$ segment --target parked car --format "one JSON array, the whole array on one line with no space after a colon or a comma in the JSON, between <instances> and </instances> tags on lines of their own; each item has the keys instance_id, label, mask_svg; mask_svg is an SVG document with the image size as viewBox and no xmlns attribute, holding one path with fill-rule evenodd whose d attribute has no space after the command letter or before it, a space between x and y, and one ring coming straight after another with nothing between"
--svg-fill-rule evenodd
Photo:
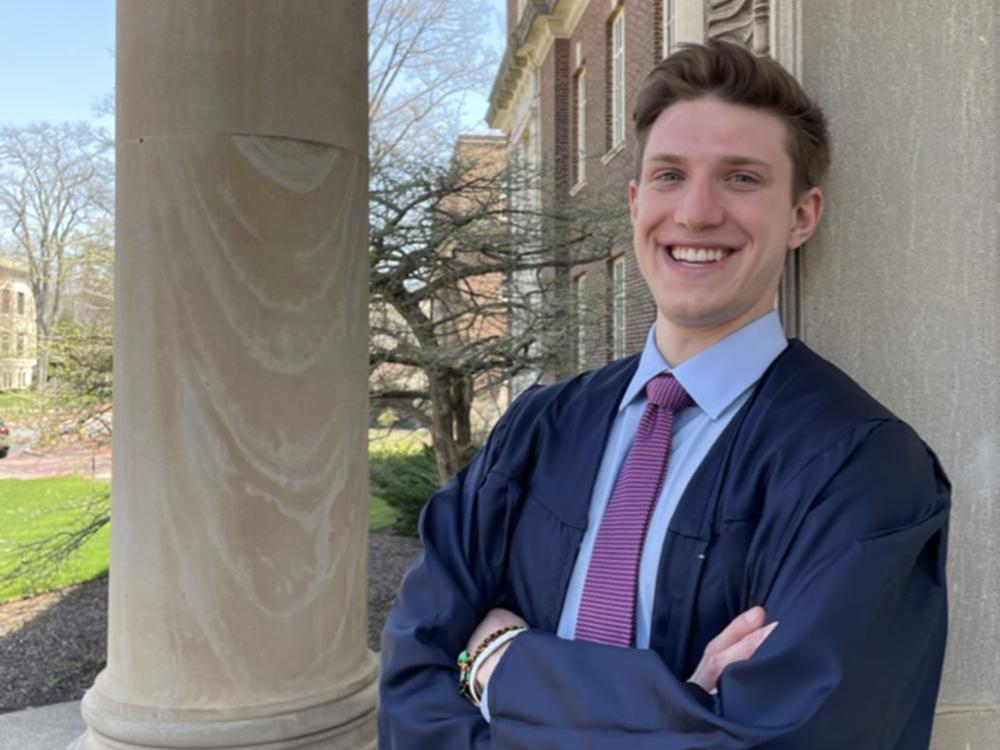
<instances>
[{"instance_id":1,"label":"parked car","mask_svg":"<svg viewBox=\"0 0 1000 750\"><path fill-rule=\"evenodd\" d=\"M2 419L0 419L0 459L5 458L8 454L10 448L9 439L10 431Z\"/></svg>"}]
</instances>

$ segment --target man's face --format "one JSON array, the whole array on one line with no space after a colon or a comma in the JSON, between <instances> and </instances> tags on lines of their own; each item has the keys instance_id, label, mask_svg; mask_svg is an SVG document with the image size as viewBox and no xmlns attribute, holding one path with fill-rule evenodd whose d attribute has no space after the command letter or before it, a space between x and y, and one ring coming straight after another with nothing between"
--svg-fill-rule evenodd
<instances>
[{"instance_id":1,"label":"man's face","mask_svg":"<svg viewBox=\"0 0 1000 750\"><path fill-rule=\"evenodd\" d=\"M813 187L794 204L791 199L793 170L784 123L771 113L706 97L674 104L661 113L648 134L638 183L631 181L629 194L635 253L642 273L657 305L658 337L666 332L663 327L682 336L720 338L772 310L787 250L803 243L814 231L822 210L822 193Z\"/></svg>"}]
</instances>

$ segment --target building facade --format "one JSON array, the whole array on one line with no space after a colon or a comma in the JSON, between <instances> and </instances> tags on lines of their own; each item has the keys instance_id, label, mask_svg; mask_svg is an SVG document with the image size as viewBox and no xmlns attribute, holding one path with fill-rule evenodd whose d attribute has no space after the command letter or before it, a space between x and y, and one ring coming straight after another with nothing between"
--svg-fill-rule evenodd
<instances>
[{"instance_id":1,"label":"building facade","mask_svg":"<svg viewBox=\"0 0 1000 750\"><path fill-rule=\"evenodd\" d=\"M691 29L685 27L675 0L602 0L559 2L508 1L508 29L510 42L492 91L488 123L509 134L512 156L543 164L552 184L538 200L564 200L570 203L621 196L622 212L627 211L627 184L633 173L634 138L631 125L631 110L645 74L682 38L692 38ZM576 312L575 334L569 342L576 369L588 369L641 349L655 312L626 237L608 248L607 258L573 268L569 286Z\"/></svg>"},{"instance_id":2,"label":"building facade","mask_svg":"<svg viewBox=\"0 0 1000 750\"><path fill-rule=\"evenodd\" d=\"M32 385L34 369L36 365L36 324L34 298L31 289L29 272L23 264L12 259L4 258L0 260L0 391L25 389Z\"/></svg>"}]
</instances>

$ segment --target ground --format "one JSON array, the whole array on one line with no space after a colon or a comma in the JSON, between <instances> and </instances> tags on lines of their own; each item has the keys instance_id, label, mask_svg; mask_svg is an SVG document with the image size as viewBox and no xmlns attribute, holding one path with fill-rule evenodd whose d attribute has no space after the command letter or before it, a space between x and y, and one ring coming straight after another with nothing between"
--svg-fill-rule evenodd
<instances>
[{"instance_id":1,"label":"ground","mask_svg":"<svg viewBox=\"0 0 1000 750\"><path fill-rule=\"evenodd\" d=\"M0 713L25 708L81 698L104 664L107 621L107 579L100 579L58 591L0 604ZM368 646L374 650L379 649L379 633L396 594L401 577L417 554L420 546L418 539L392 535L386 532L375 532L370 535L368 603L369 619Z\"/></svg>"},{"instance_id":2,"label":"ground","mask_svg":"<svg viewBox=\"0 0 1000 750\"><path fill-rule=\"evenodd\" d=\"M110 480L111 470L111 447L107 445L100 447L93 447L88 445L76 446L63 446L55 450L47 451L29 450L15 444L7 458L0 460L0 478L30 479L55 476L76 475Z\"/></svg>"}]
</instances>

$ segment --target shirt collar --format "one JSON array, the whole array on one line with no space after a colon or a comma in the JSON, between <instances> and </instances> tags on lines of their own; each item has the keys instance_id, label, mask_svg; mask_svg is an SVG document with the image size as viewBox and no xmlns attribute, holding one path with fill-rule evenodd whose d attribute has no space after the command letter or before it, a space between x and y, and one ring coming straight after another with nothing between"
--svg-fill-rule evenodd
<instances>
[{"instance_id":1,"label":"shirt collar","mask_svg":"<svg viewBox=\"0 0 1000 750\"><path fill-rule=\"evenodd\" d=\"M618 409L624 409L643 392L648 381L660 373L672 373L690 395L695 403L712 419L716 419L746 390L756 382L788 344L777 311L771 311L727 336L675 368L671 368L660 353L655 342L655 324L651 327L636 371L626 390Z\"/></svg>"}]
</instances>

